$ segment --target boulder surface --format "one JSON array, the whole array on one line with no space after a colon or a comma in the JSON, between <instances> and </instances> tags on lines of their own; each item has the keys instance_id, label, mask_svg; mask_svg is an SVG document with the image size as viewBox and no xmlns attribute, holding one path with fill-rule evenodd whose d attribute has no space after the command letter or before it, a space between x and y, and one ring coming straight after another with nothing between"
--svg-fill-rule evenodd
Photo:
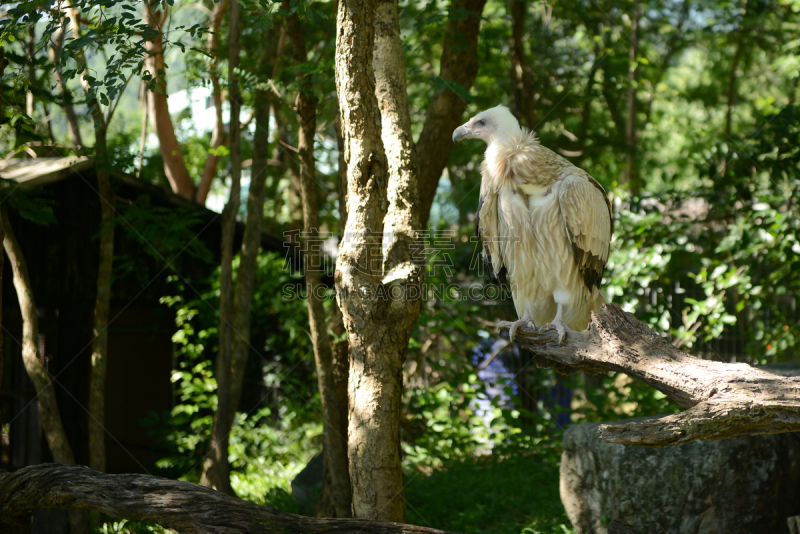
<instances>
[{"instance_id":1,"label":"boulder surface","mask_svg":"<svg viewBox=\"0 0 800 534\"><path fill-rule=\"evenodd\" d=\"M739 438L715 441L696 441L681 446L653 449L607 443L596 437L599 424L588 423L571 426L564 435L560 482L561 498L571 522L580 534L601 534L610 520L617 519L630 525L640 534L788 534L787 517L800 515L800 437L793 433Z\"/></svg>"}]
</instances>

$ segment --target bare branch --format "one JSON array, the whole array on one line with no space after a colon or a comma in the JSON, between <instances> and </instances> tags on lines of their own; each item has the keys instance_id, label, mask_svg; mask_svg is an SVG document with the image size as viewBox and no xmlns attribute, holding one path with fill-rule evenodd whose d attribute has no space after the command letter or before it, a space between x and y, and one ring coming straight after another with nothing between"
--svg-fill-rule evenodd
<instances>
[{"instance_id":1,"label":"bare branch","mask_svg":"<svg viewBox=\"0 0 800 534\"><path fill-rule=\"evenodd\" d=\"M660 391L688 409L678 414L635 421L603 425L599 429L600 438L610 442L651 447L677 445L696 440L726 439L739 436L800 431L800 378L787 378L754 368L744 363L727 363L701 359L682 352L616 305L604 305L599 314L593 313L588 330L569 334L563 345L557 345L557 334L553 332L542 333L521 328L517 332L517 343L537 355L562 365L593 372L617 371L625 373Z\"/></svg>"}]
</instances>

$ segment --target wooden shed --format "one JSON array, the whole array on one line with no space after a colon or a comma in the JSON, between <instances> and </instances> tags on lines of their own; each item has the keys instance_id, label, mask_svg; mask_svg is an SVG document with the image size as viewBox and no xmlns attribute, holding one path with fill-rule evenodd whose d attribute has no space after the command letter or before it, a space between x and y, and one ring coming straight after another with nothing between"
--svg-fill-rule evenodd
<instances>
[{"instance_id":1,"label":"wooden shed","mask_svg":"<svg viewBox=\"0 0 800 534\"><path fill-rule=\"evenodd\" d=\"M152 410L161 413L173 406L172 384L174 316L172 310L158 301L170 291L168 276L177 276L186 281L204 279L218 263L221 234L221 215L158 187L123 173L112 173L112 184L118 207L137 206L163 211L176 210L192 220L192 239L180 250L161 253L145 231L138 231L137 222L118 215L115 237L115 262L128 262L129 272L115 274L112 290L108 344L105 423L108 473L148 472L163 453L139 423ZM100 207L96 186L96 164L86 157L19 159L0 168L0 177L11 181L5 195L33 195L28 205L49 207L56 222L45 226L21 216L21 210L8 209L10 221L26 259L38 311L40 357L53 378L64 428L78 463L88 464L88 385L99 245ZM4 370L0 392L0 469L11 470L52 460L41 427L35 390L22 365L20 344L22 323L8 261L3 272L2 326L4 331ZM285 251L283 239L263 234L262 250ZM210 252L206 262L190 255L201 244ZM244 228L237 228L237 248Z\"/></svg>"}]
</instances>

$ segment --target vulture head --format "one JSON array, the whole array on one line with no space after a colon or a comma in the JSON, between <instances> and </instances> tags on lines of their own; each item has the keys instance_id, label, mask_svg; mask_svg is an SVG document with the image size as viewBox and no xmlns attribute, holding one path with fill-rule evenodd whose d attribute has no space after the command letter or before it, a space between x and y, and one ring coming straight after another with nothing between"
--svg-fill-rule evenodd
<instances>
[{"instance_id":1,"label":"vulture head","mask_svg":"<svg viewBox=\"0 0 800 534\"><path fill-rule=\"evenodd\" d=\"M513 135L519 135L521 131L520 125L508 108L502 105L483 111L472 118L468 122L454 130L452 138L454 142L461 139L480 138L490 145L495 140L507 137Z\"/></svg>"}]
</instances>

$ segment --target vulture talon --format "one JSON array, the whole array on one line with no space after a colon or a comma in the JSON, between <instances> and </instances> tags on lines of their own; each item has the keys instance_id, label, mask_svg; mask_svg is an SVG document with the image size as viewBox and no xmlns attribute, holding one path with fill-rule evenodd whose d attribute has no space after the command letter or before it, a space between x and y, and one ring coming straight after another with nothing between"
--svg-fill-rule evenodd
<instances>
[{"instance_id":1,"label":"vulture talon","mask_svg":"<svg viewBox=\"0 0 800 534\"><path fill-rule=\"evenodd\" d=\"M553 322L547 324L541 329L544 331L556 330L559 334L558 343L560 345L562 344L567 332L574 333L577 332L569 328L563 320L558 319L554 319Z\"/></svg>"},{"instance_id":2,"label":"vulture talon","mask_svg":"<svg viewBox=\"0 0 800 534\"><path fill-rule=\"evenodd\" d=\"M523 317L523 318L513 322L509 321L500 321L498 324L498 328L509 328L509 333L510 341L513 342L515 337L516 331L520 326L525 326L531 328L536 331L536 327L533 321L529 318L527 312Z\"/></svg>"}]
</instances>

